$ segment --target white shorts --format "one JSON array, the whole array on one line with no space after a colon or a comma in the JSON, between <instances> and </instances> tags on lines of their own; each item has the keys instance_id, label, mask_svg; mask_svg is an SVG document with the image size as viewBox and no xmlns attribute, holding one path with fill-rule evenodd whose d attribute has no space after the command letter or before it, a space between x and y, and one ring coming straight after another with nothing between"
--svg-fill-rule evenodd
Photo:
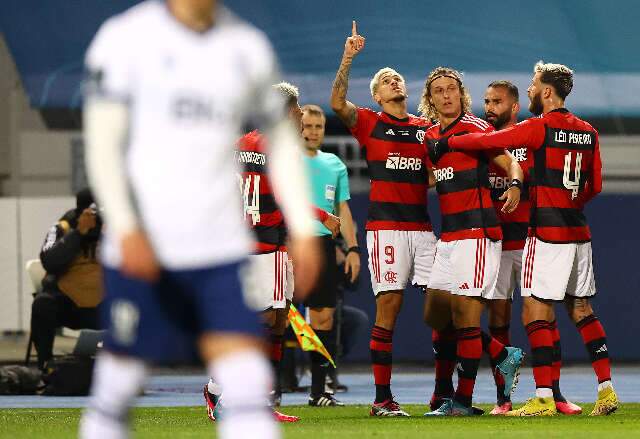
<instances>
[{"instance_id":1,"label":"white shorts","mask_svg":"<svg viewBox=\"0 0 640 439\"><path fill-rule=\"evenodd\" d=\"M245 301L250 308L257 311L263 311L271 308L278 309L285 308L287 300L291 300L293 296L293 275L292 266L286 251L277 251L272 253L253 255L249 256L247 266L243 274L243 284L245 292Z\"/></svg>"},{"instance_id":2,"label":"white shorts","mask_svg":"<svg viewBox=\"0 0 640 439\"><path fill-rule=\"evenodd\" d=\"M501 241L492 241L486 238L469 239L446 242L438 241L436 255L432 273L428 288L448 291L453 294L492 299L494 294L499 270L501 254Z\"/></svg>"},{"instance_id":3,"label":"white shorts","mask_svg":"<svg viewBox=\"0 0 640 439\"><path fill-rule=\"evenodd\" d=\"M378 231L367 231L367 245L369 257L369 267L373 292L377 296L380 292L405 289L409 280L413 284L423 286L427 285L433 264L436 244L436 238L432 231L410 231L380 230Z\"/></svg>"},{"instance_id":4,"label":"white shorts","mask_svg":"<svg viewBox=\"0 0 640 439\"><path fill-rule=\"evenodd\" d=\"M523 257L523 265L521 281L522 296L528 297L533 296L542 299L559 301L564 299L566 295L578 297L589 297L595 295L596 291L592 259L592 248L590 242L582 243L548 243L530 236L526 241Z\"/></svg>"},{"instance_id":5,"label":"white shorts","mask_svg":"<svg viewBox=\"0 0 640 439\"><path fill-rule=\"evenodd\" d=\"M523 252L522 248L517 250L502 250L500 264L497 281L491 299L511 300L516 286L520 285L522 266L522 256Z\"/></svg>"}]
</instances>

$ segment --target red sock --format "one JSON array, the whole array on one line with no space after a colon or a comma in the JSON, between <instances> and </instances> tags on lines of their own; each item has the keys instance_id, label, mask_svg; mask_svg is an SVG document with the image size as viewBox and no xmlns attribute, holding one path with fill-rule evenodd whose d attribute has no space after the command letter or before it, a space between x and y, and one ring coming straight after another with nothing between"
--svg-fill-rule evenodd
<instances>
[{"instance_id":1,"label":"red sock","mask_svg":"<svg viewBox=\"0 0 640 439\"><path fill-rule=\"evenodd\" d=\"M454 392L452 378L455 367L457 352L457 343L454 329L449 327L441 331L432 330L432 343L434 352L435 366L435 388L433 394L433 398L439 399L444 398L449 398Z\"/></svg>"},{"instance_id":2,"label":"red sock","mask_svg":"<svg viewBox=\"0 0 640 439\"><path fill-rule=\"evenodd\" d=\"M532 363L534 379L536 384L536 388L547 388L552 389L552 374L551 370L553 350L552 332L548 321L536 320L526 325L526 330L532 352Z\"/></svg>"},{"instance_id":3,"label":"red sock","mask_svg":"<svg viewBox=\"0 0 640 439\"><path fill-rule=\"evenodd\" d=\"M505 345L500 342L496 339L482 331L481 330L482 350L488 354L491 360L497 364L501 363L509 355L505 348Z\"/></svg>"},{"instance_id":4,"label":"red sock","mask_svg":"<svg viewBox=\"0 0 640 439\"><path fill-rule=\"evenodd\" d=\"M489 327L489 332L492 337L501 343L506 346L511 346L510 339L510 327L511 326L507 325L499 327Z\"/></svg>"},{"instance_id":5,"label":"red sock","mask_svg":"<svg viewBox=\"0 0 640 439\"><path fill-rule=\"evenodd\" d=\"M381 402L392 398L390 386L392 367L392 338L393 332L378 326L373 326L370 343L371 358L375 384L376 386L376 402Z\"/></svg>"},{"instance_id":6,"label":"red sock","mask_svg":"<svg viewBox=\"0 0 640 439\"><path fill-rule=\"evenodd\" d=\"M458 383L454 398L458 402L468 407L471 407L475 382L482 352L482 346L481 331L479 327L470 327L466 328L461 328L456 330L457 339Z\"/></svg>"},{"instance_id":7,"label":"red sock","mask_svg":"<svg viewBox=\"0 0 640 439\"><path fill-rule=\"evenodd\" d=\"M599 383L611 380L610 361L606 341L606 334L601 324L596 316L592 315L586 317L576 324L584 343L591 358L592 366L597 376Z\"/></svg>"},{"instance_id":8,"label":"red sock","mask_svg":"<svg viewBox=\"0 0 640 439\"><path fill-rule=\"evenodd\" d=\"M282 353L283 337L282 335L270 334L270 361L280 362L282 358Z\"/></svg>"},{"instance_id":9,"label":"red sock","mask_svg":"<svg viewBox=\"0 0 640 439\"><path fill-rule=\"evenodd\" d=\"M275 379L274 384L274 390L279 393L280 391L280 368L282 356L283 339L282 335L271 334L269 337L270 347L269 355Z\"/></svg>"}]
</instances>

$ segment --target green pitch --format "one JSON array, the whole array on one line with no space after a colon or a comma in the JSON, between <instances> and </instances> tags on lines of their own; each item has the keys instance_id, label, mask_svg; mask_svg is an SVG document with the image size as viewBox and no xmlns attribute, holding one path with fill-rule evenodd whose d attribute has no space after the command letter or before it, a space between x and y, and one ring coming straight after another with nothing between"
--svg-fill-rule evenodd
<instances>
[{"instance_id":1,"label":"green pitch","mask_svg":"<svg viewBox=\"0 0 640 439\"><path fill-rule=\"evenodd\" d=\"M467 418L426 419L421 416L426 406L410 405L403 407L411 413L412 418L369 418L367 406L350 406L338 408L312 408L300 406L282 408L283 412L300 416L302 420L295 424L284 425L285 437L309 439L344 438L390 438L394 439L415 438L492 438L559 438L563 439L578 438L640 438L640 404L625 404L610 417L592 418L585 415L569 417L557 416L550 418L523 419L499 418L486 415L481 417ZM174 408L135 408L134 438L190 438L213 437L215 430L207 418L204 407L178 407ZM75 438L80 411L76 409L1 409L0 414L0 438ZM587 414L593 406L586 404L582 407Z\"/></svg>"}]
</instances>

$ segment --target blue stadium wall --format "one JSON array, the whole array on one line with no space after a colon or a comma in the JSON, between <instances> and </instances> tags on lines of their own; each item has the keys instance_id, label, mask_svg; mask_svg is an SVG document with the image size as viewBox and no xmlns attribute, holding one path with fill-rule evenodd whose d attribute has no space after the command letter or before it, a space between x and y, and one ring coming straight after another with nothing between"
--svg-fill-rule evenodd
<instances>
[{"instance_id":1,"label":"blue stadium wall","mask_svg":"<svg viewBox=\"0 0 640 439\"><path fill-rule=\"evenodd\" d=\"M640 242L640 231L638 219L640 215L640 195L627 195L605 194L598 197L587 206L586 213L592 231L597 293L593 301L594 307L607 332L609 352L613 359L623 361L640 361L640 316L640 260L638 253ZM405 292L404 304L394 334L394 361L423 361L432 360L431 333L422 321L423 295L418 289L411 288ZM575 327L568 318L562 305L557 305L556 309L561 335L563 359L571 361L587 361L588 357ZM372 325L375 318L375 304L370 285L366 254L362 254L362 277L357 291L348 291L345 296L345 303L362 309L368 313ZM517 293L514 302L514 310L511 324L514 344L528 348L528 342L520 320L521 298ZM367 195L355 195L350 202L354 217L363 231L365 225L368 202ZM368 338L363 337L344 361L369 362ZM439 231L439 215L437 199L431 195L429 210L435 226ZM366 248L364 232L359 235L360 247Z\"/></svg>"},{"instance_id":2,"label":"blue stadium wall","mask_svg":"<svg viewBox=\"0 0 640 439\"><path fill-rule=\"evenodd\" d=\"M368 80L381 66L393 66L406 76L410 97L410 107L415 110L426 74L437 65L448 65L464 71L478 110L485 86L494 79L511 79L524 91L530 79L533 64L540 59L568 64L577 71L576 83L568 105L580 115L619 116L640 116L640 59L637 55L640 37L637 31L640 3L636 0L619 0L613 3L594 0L552 0L497 2L460 1L447 3L445 7L434 7L434 2L412 1L267 0L229 0L226 4L238 14L262 28L272 40L282 65L284 78L301 85L303 103L316 103L327 108L330 88L353 19L358 20L360 33L367 38L366 49L353 63L350 99L361 106L372 104L368 91ZM47 108L77 107L81 101L80 85L83 55L89 42L104 19L134 4L139 0L51 0L44 2L33 0L3 0L0 27L8 42L33 106Z\"/></svg>"}]
</instances>

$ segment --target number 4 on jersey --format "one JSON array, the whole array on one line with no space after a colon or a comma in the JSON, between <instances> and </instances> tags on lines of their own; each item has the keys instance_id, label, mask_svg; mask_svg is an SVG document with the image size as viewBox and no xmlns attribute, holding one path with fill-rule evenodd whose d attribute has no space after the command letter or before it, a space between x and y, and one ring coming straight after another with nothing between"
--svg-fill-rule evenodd
<instances>
[{"instance_id":1,"label":"number 4 on jersey","mask_svg":"<svg viewBox=\"0 0 640 439\"><path fill-rule=\"evenodd\" d=\"M260 222L260 192L259 188L260 184L260 175L249 175L245 178L238 174L240 189L243 200L245 218L251 214L252 222L254 226Z\"/></svg>"},{"instance_id":2,"label":"number 4 on jersey","mask_svg":"<svg viewBox=\"0 0 640 439\"><path fill-rule=\"evenodd\" d=\"M563 183L565 187L572 192L571 197L572 200L577 197L580 186L580 181L582 158L582 153L576 153L575 165L574 174L574 179L571 179L571 171L572 153L570 152L565 155L563 178Z\"/></svg>"}]
</instances>

